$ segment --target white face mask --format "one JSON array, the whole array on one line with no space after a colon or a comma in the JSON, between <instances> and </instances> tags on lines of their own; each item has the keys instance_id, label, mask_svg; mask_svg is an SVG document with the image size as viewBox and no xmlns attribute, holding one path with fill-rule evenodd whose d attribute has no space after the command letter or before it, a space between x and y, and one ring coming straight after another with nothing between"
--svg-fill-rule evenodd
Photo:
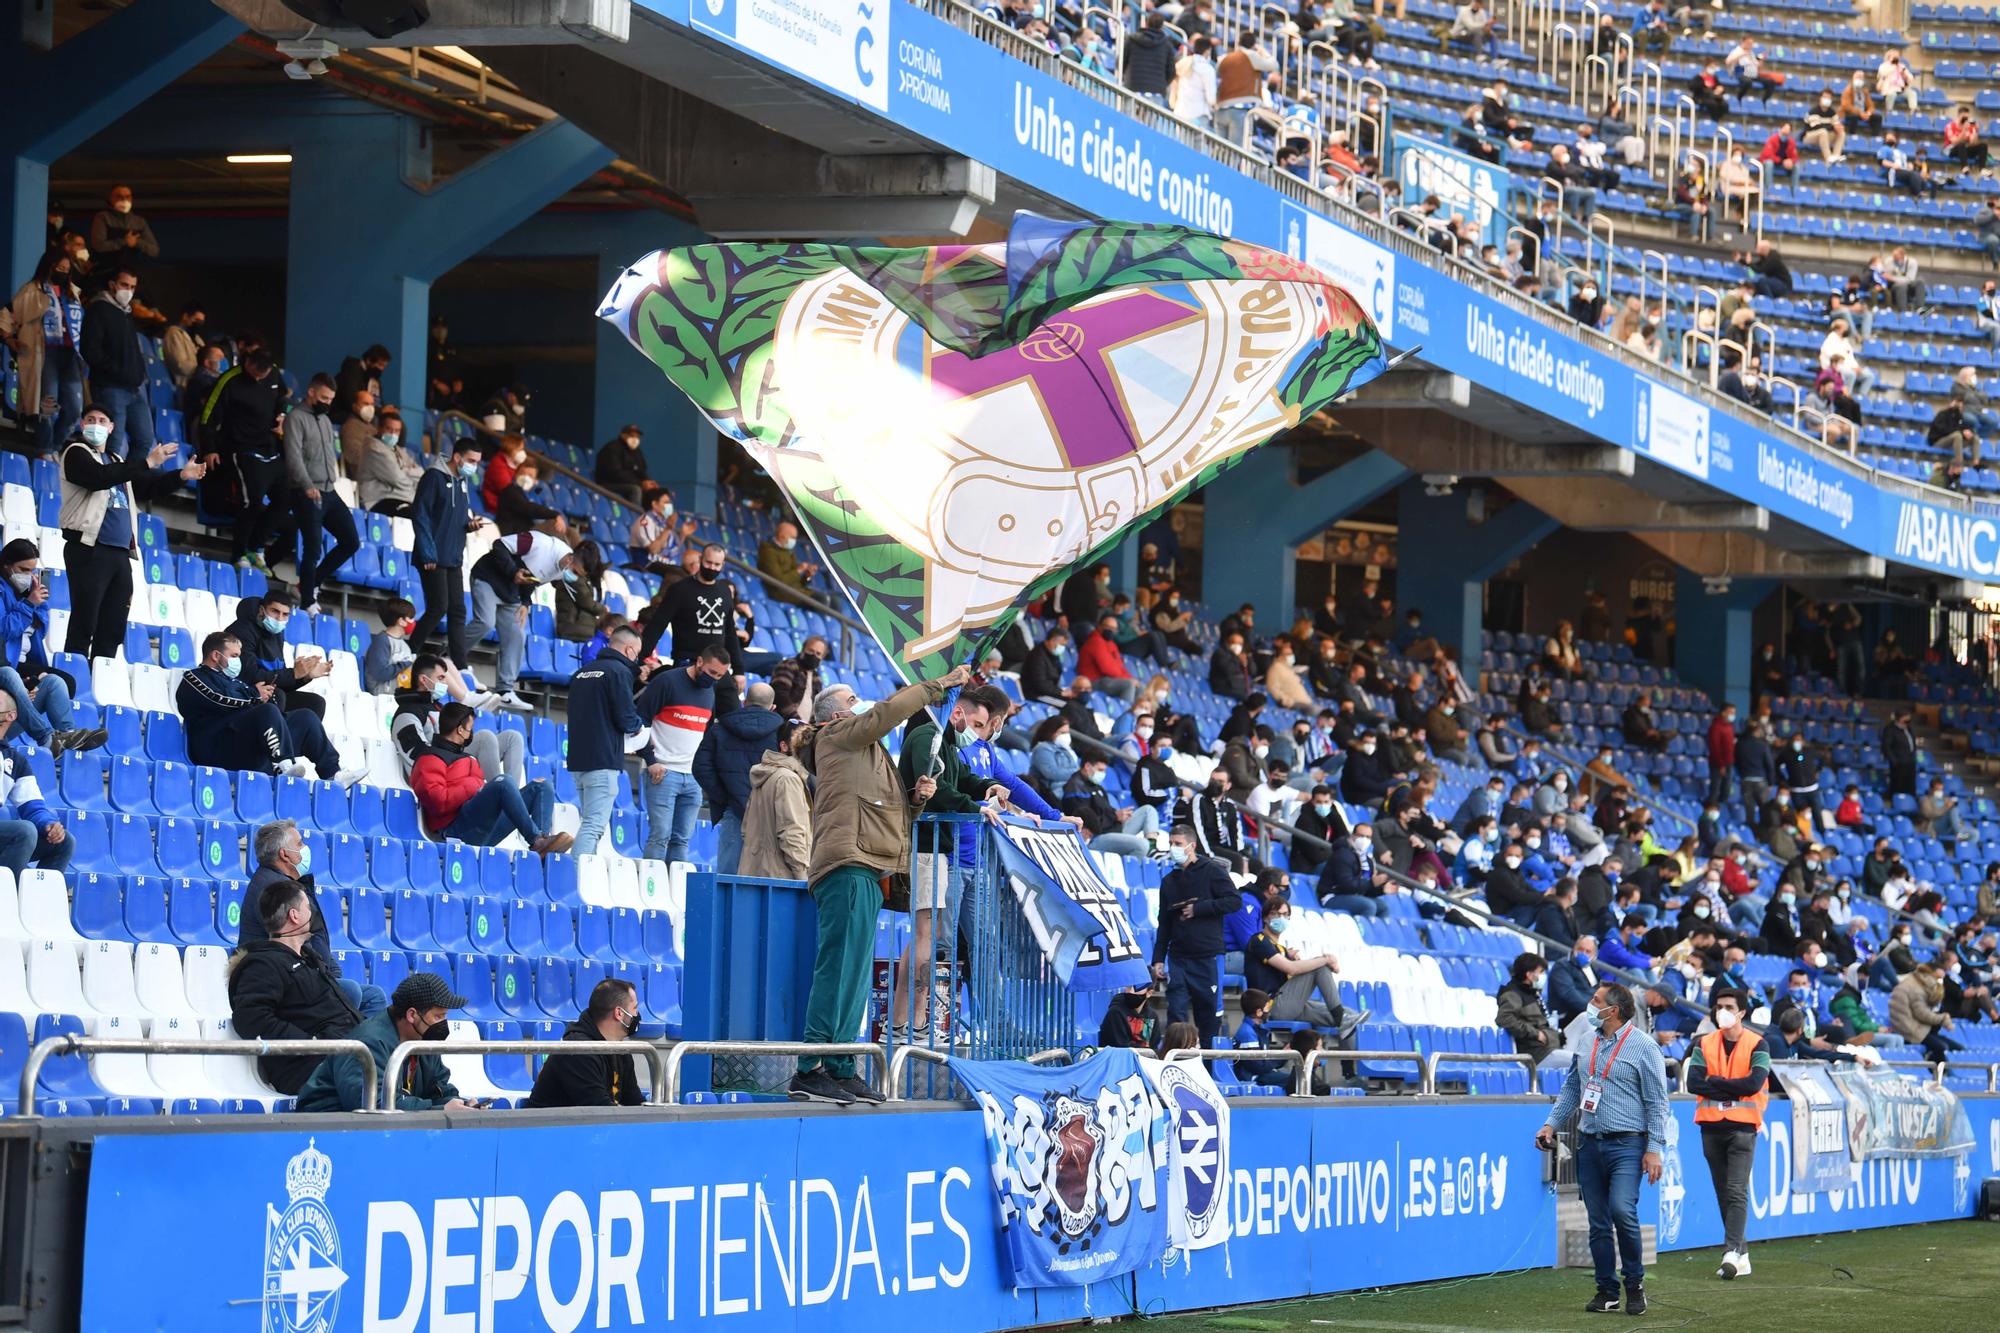
<instances>
[{"instance_id":1,"label":"white face mask","mask_svg":"<svg viewBox=\"0 0 2000 1333\"><path fill-rule=\"evenodd\" d=\"M1135 735L1142 739L1150 739L1154 733L1154 727L1151 725L1142 725L1135 727Z\"/></svg>"},{"instance_id":2,"label":"white face mask","mask_svg":"<svg viewBox=\"0 0 2000 1333\"><path fill-rule=\"evenodd\" d=\"M129 289L117 289L112 292L114 302L122 309L129 310L134 300L135 292Z\"/></svg>"},{"instance_id":3,"label":"white face mask","mask_svg":"<svg viewBox=\"0 0 2000 1333\"><path fill-rule=\"evenodd\" d=\"M1519 856L1510 855L1503 858L1506 866L1510 869L1518 869L1521 863L1522 858Z\"/></svg>"},{"instance_id":4,"label":"white face mask","mask_svg":"<svg viewBox=\"0 0 2000 1333\"><path fill-rule=\"evenodd\" d=\"M1732 1009L1718 1009L1713 1012L1714 1023L1719 1030L1726 1031L1734 1029L1740 1022L1740 1016Z\"/></svg>"},{"instance_id":5,"label":"white face mask","mask_svg":"<svg viewBox=\"0 0 2000 1333\"><path fill-rule=\"evenodd\" d=\"M10 584L18 592L23 594L27 593L34 583L36 576L33 572L12 573L9 577Z\"/></svg>"},{"instance_id":6,"label":"white face mask","mask_svg":"<svg viewBox=\"0 0 2000 1333\"><path fill-rule=\"evenodd\" d=\"M1252 748L1256 758L1263 759L1268 755L1269 747L1267 744L1260 744Z\"/></svg>"},{"instance_id":7,"label":"white face mask","mask_svg":"<svg viewBox=\"0 0 2000 1333\"><path fill-rule=\"evenodd\" d=\"M131 213L133 206L132 200L122 199L111 203L111 210L122 215L127 215Z\"/></svg>"},{"instance_id":8,"label":"white face mask","mask_svg":"<svg viewBox=\"0 0 2000 1333\"><path fill-rule=\"evenodd\" d=\"M371 422L375 419L376 409L374 405L368 404L356 407L356 415L365 422Z\"/></svg>"},{"instance_id":9,"label":"white face mask","mask_svg":"<svg viewBox=\"0 0 2000 1333\"><path fill-rule=\"evenodd\" d=\"M1054 743L1058 746L1067 750L1073 748L1073 739L1070 733L1065 732L1054 737Z\"/></svg>"}]
</instances>

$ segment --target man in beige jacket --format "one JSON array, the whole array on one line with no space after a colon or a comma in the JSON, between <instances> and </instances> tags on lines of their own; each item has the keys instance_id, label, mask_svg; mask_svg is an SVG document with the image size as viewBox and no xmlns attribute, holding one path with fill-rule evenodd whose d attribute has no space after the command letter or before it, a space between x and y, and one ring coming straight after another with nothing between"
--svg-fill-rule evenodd
<instances>
[{"instance_id":1,"label":"man in beige jacket","mask_svg":"<svg viewBox=\"0 0 2000 1333\"><path fill-rule=\"evenodd\" d=\"M742 821L742 851L737 873L746 877L806 880L811 858L811 818L806 787L806 770L792 754L789 724L777 734L776 742L750 770L750 794Z\"/></svg>"},{"instance_id":2,"label":"man in beige jacket","mask_svg":"<svg viewBox=\"0 0 2000 1333\"><path fill-rule=\"evenodd\" d=\"M876 923L883 904L881 884L884 875L908 866L910 810L895 762L881 742L889 732L970 679L970 668L961 665L940 680L907 685L879 703L864 706L847 684L827 686L814 700L813 721L795 736L795 753L816 780L812 805L813 837L808 877L817 909L817 951L803 1038L808 1043L851 1043L860 1029L869 993ZM802 1056L788 1092L794 1100L844 1104L884 1100L856 1076L852 1055ZM935 791L934 779L922 777L911 794L920 803Z\"/></svg>"}]
</instances>

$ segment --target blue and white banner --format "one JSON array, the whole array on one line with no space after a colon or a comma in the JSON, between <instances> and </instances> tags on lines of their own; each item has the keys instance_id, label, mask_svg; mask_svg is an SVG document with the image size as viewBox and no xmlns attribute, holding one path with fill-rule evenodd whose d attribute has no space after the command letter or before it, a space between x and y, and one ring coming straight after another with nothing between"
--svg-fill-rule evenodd
<instances>
[{"instance_id":1,"label":"blue and white banner","mask_svg":"<svg viewBox=\"0 0 2000 1333\"><path fill-rule=\"evenodd\" d=\"M1445 214L1462 216L1479 229L1482 243L1505 248L1511 177L1508 168L1398 129L1392 136L1394 176L1401 183L1403 205L1414 206L1428 196L1437 196Z\"/></svg>"},{"instance_id":2,"label":"blue and white banner","mask_svg":"<svg viewBox=\"0 0 2000 1333\"><path fill-rule=\"evenodd\" d=\"M1847 1099L1833 1079L1829 1063L1817 1061L1774 1064L1774 1070L1790 1102L1792 1131L1791 1189L1799 1193L1820 1193L1845 1189L1851 1179L1851 1155L1848 1128Z\"/></svg>"},{"instance_id":3,"label":"blue and white banner","mask_svg":"<svg viewBox=\"0 0 2000 1333\"><path fill-rule=\"evenodd\" d=\"M1603 345L1552 328L1428 265L1397 256L1349 228L1054 79L969 33L900 0L804 0L775 6L764 0L642 0L642 8L813 84L1095 217L1186 223L1304 258L1348 286L1368 307L1385 339L1402 351L1422 343L1425 361L1660 463L1865 552L1967 578L2000 578L2000 506L1970 515L1892 493L1769 426L1712 411L1656 375L1640 374ZM1428 168L1452 150L1432 146L1420 161ZM1484 188L1467 168L1473 198Z\"/></svg>"},{"instance_id":4,"label":"blue and white banner","mask_svg":"<svg viewBox=\"0 0 2000 1333\"><path fill-rule=\"evenodd\" d=\"M1842 1065L1831 1072L1846 1098L1850 1148L1853 1159L1949 1157L1969 1152L1974 1145L1971 1129L1959 1098L1950 1089L1878 1066Z\"/></svg>"},{"instance_id":5,"label":"blue and white banner","mask_svg":"<svg viewBox=\"0 0 2000 1333\"><path fill-rule=\"evenodd\" d=\"M1141 1063L1162 1102L1167 1120L1168 1166L1168 1229L1171 1246L1187 1252L1225 1244L1231 1235L1229 1217L1230 1107L1213 1080L1211 1066L1199 1059L1162 1060L1142 1056Z\"/></svg>"},{"instance_id":6,"label":"blue and white banner","mask_svg":"<svg viewBox=\"0 0 2000 1333\"><path fill-rule=\"evenodd\" d=\"M1750 1181L1748 1237L1753 1241L1970 1217L1975 1181L2000 1172L2000 1098L1961 1098L1976 1148L1948 1157L1875 1159L1849 1163L1845 1182L1827 1191L1806 1191L1794 1183L1793 1142L1798 1133L1812 1134L1811 1123L1799 1124L1794 1104L1781 1099L1770 1101L1758 1140ZM1659 1186L1642 1184L1641 1219L1657 1223L1660 1250L1719 1246L1723 1239L1722 1222L1693 1120L1693 1101L1676 1099L1671 1109L1677 1136Z\"/></svg>"},{"instance_id":7,"label":"blue and white banner","mask_svg":"<svg viewBox=\"0 0 2000 1333\"><path fill-rule=\"evenodd\" d=\"M1135 1271L1156 1262L1168 1247L1168 1119L1137 1054L1113 1048L1077 1065L1051 1066L952 1059L951 1070L973 1092L985 1126L1007 1280L1020 1287L1080 1285Z\"/></svg>"},{"instance_id":8,"label":"blue and white banner","mask_svg":"<svg viewBox=\"0 0 2000 1333\"><path fill-rule=\"evenodd\" d=\"M1144 983L1149 976L1147 962L1118 898L1073 826L1066 824L1044 826L1029 820L1010 818L986 827L1008 887L1049 963L1066 985L1077 991L1111 990Z\"/></svg>"}]
</instances>

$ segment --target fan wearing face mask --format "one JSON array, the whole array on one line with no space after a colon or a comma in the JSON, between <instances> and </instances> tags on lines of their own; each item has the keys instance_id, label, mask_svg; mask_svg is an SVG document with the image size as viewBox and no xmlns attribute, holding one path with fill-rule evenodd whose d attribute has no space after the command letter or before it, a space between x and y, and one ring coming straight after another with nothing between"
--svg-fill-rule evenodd
<instances>
[{"instance_id":1,"label":"fan wearing face mask","mask_svg":"<svg viewBox=\"0 0 2000 1333\"><path fill-rule=\"evenodd\" d=\"M580 1044L580 1054L551 1055L536 1078L531 1094L523 1104L526 1108L639 1106L646 1103L650 1084L642 1083L635 1055L592 1050L591 1043L633 1040L641 1021L636 990L629 981L608 977L593 987L585 1011L565 1028L563 1042Z\"/></svg>"},{"instance_id":2,"label":"fan wearing face mask","mask_svg":"<svg viewBox=\"0 0 2000 1333\"><path fill-rule=\"evenodd\" d=\"M275 1040L327 1040L345 1037L362 1023L364 1017L339 982L337 970L313 943L313 903L307 887L292 879L276 879L261 890L259 920L261 936L247 941L231 960L228 981L232 1025L239 1038ZM277 1092L297 1096L321 1061L313 1055L260 1056L259 1073Z\"/></svg>"},{"instance_id":3,"label":"fan wearing face mask","mask_svg":"<svg viewBox=\"0 0 2000 1333\"><path fill-rule=\"evenodd\" d=\"M1695 1116L1725 1232L1725 1248L1716 1276L1728 1280L1751 1274L1745 1236L1751 1170L1768 1094L1771 1061L1762 1039L1743 1024L1747 997L1739 991L1717 987L1710 999L1714 1027L1689 1046L1687 1087L1698 1099Z\"/></svg>"},{"instance_id":4,"label":"fan wearing face mask","mask_svg":"<svg viewBox=\"0 0 2000 1333\"><path fill-rule=\"evenodd\" d=\"M463 1101L434 1045L407 1061L392 1084L389 1055L404 1042L442 1043L449 1038L450 1010L464 1008L467 999L452 992L444 977L429 972L414 972L404 978L390 998L389 1010L364 1021L348 1035L370 1048L381 1083L379 1103L405 1111L478 1109L480 1104ZM371 1094L358 1056L340 1055L327 1058L315 1070L300 1093L297 1109L303 1112L357 1111L367 1108Z\"/></svg>"}]
</instances>

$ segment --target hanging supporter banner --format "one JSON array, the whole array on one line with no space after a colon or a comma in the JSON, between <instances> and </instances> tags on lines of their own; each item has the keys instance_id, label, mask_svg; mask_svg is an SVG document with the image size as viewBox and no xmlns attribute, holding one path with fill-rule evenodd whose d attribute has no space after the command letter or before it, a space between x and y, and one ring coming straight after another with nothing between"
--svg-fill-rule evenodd
<instances>
[{"instance_id":1,"label":"hanging supporter banner","mask_svg":"<svg viewBox=\"0 0 2000 1333\"><path fill-rule=\"evenodd\" d=\"M1849 1145L1853 1160L1960 1156L1972 1149L1973 1139L1970 1125L1956 1093L1932 1083L1893 1072L1886 1067L1853 1065L1836 1067L1831 1075L1846 1096Z\"/></svg>"},{"instance_id":2,"label":"hanging supporter banner","mask_svg":"<svg viewBox=\"0 0 2000 1333\"><path fill-rule=\"evenodd\" d=\"M1206 1062L1195 1059L1162 1060L1142 1056L1141 1063L1163 1105L1167 1119L1168 1171L1168 1239L1173 1248L1192 1251L1224 1244L1230 1237L1230 1110Z\"/></svg>"},{"instance_id":3,"label":"hanging supporter banner","mask_svg":"<svg viewBox=\"0 0 2000 1333\"><path fill-rule=\"evenodd\" d=\"M1791 1189L1793 1193L1818 1193L1846 1190L1852 1173L1846 1097L1835 1082L1826 1061L1779 1062L1772 1066L1791 1104Z\"/></svg>"},{"instance_id":4,"label":"hanging supporter banner","mask_svg":"<svg viewBox=\"0 0 2000 1333\"><path fill-rule=\"evenodd\" d=\"M1414 206L1428 196L1437 195L1446 213L1437 220L1442 225L1452 213L1462 216L1480 230L1482 243L1505 247L1511 175L1505 167L1400 130L1393 133L1394 173L1403 188L1402 203Z\"/></svg>"},{"instance_id":5,"label":"hanging supporter banner","mask_svg":"<svg viewBox=\"0 0 2000 1333\"><path fill-rule=\"evenodd\" d=\"M1073 826L1064 823L1045 827L1031 821L1010 818L985 828L996 849L1001 870L1047 961L1067 987L1080 991L1113 990L1146 982L1149 975L1147 961L1120 902Z\"/></svg>"},{"instance_id":6,"label":"hanging supporter banner","mask_svg":"<svg viewBox=\"0 0 2000 1333\"><path fill-rule=\"evenodd\" d=\"M1077 1065L1046 1067L1013 1062L951 1061L952 1072L972 1090L986 1129L1003 1251L1003 1268L1017 1287L1084 1285L1156 1263L1167 1247L1167 1117L1135 1052L1114 1048Z\"/></svg>"},{"instance_id":7,"label":"hanging supporter banner","mask_svg":"<svg viewBox=\"0 0 2000 1333\"><path fill-rule=\"evenodd\" d=\"M1382 337L1355 297L1323 273L1283 254L1183 226L1060 222L1019 213L1004 244L902 249L811 244L718 244L655 252L634 263L605 296L598 310L775 479L855 611L907 679L933 677L980 656L1024 604L1084 560L1257 447L1377 376L1387 367Z\"/></svg>"}]
</instances>

